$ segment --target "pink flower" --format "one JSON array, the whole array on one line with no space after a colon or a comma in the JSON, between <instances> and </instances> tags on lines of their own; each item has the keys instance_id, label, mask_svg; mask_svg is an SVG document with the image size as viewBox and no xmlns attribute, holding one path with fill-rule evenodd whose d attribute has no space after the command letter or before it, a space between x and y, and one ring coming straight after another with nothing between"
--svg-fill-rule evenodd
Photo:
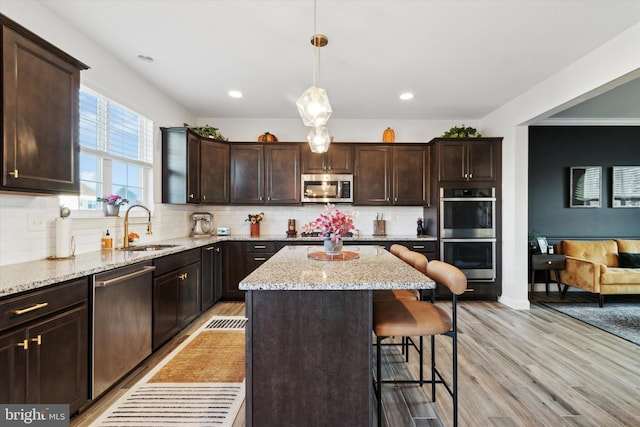
<instances>
[{"instance_id":1,"label":"pink flower","mask_svg":"<svg viewBox=\"0 0 640 427\"><path fill-rule=\"evenodd\" d=\"M318 231L321 239L329 238L330 240L334 242L342 238L342 236L355 228L353 221L353 219L358 213L344 212L336 209L335 205L328 203L326 206L326 213L321 214L316 220L303 225L301 229L305 232L309 232Z\"/></svg>"}]
</instances>

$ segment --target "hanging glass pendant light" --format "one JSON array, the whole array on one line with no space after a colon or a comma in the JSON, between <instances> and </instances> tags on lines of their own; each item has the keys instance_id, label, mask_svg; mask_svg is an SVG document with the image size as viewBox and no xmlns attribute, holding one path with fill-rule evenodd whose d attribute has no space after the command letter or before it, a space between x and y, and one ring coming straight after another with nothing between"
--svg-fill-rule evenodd
<instances>
[{"instance_id":1,"label":"hanging glass pendant light","mask_svg":"<svg viewBox=\"0 0 640 427\"><path fill-rule=\"evenodd\" d=\"M331 138L329 132L327 128L323 126L319 127L315 127L310 130L307 136L307 138L311 151L315 153L323 153L327 152L331 142Z\"/></svg>"},{"instance_id":2,"label":"hanging glass pendant light","mask_svg":"<svg viewBox=\"0 0 640 427\"><path fill-rule=\"evenodd\" d=\"M306 90L297 101L296 105L305 126L313 127L308 136L308 141L313 152L327 152L330 142L328 130L324 127L332 113L332 109L327 94L325 90L317 86L317 79L319 64L319 49L328 44L328 39L326 35L316 33L316 0L314 0L314 34L311 39L311 43L315 48L314 62L313 85Z\"/></svg>"},{"instance_id":3,"label":"hanging glass pendant light","mask_svg":"<svg viewBox=\"0 0 640 427\"><path fill-rule=\"evenodd\" d=\"M305 126L317 127L325 125L332 113L332 110L325 90L314 85L306 90L298 100L296 104Z\"/></svg>"}]
</instances>

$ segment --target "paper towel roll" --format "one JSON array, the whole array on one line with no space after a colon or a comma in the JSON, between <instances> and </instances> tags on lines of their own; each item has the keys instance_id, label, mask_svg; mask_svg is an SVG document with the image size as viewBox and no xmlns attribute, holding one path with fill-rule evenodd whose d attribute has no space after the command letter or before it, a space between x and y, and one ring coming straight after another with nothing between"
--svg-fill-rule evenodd
<instances>
[{"instance_id":1,"label":"paper towel roll","mask_svg":"<svg viewBox=\"0 0 640 427\"><path fill-rule=\"evenodd\" d=\"M73 254L72 247L71 224L71 218L67 217L64 218L60 217L55 218L56 224L56 257L60 258L64 258L69 257Z\"/></svg>"}]
</instances>

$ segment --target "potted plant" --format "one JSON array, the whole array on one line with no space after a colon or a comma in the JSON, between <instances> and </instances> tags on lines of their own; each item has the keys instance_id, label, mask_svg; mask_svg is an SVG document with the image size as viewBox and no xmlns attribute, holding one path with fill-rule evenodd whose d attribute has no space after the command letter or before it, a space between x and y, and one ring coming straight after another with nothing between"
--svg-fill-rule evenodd
<instances>
[{"instance_id":1,"label":"potted plant","mask_svg":"<svg viewBox=\"0 0 640 427\"><path fill-rule=\"evenodd\" d=\"M116 194L111 194L106 197L97 197L97 201L103 203L103 210L106 216L118 216L120 207L121 206L128 203L129 201Z\"/></svg>"},{"instance_id":2,"label":"potted plant","mask_svg":"<svg viewBox=\"0 0 640 427\"><path fill-rule=\"evenodd\" d=\"M219 131L219 129L214 127L209 126L208 124L202 127L195 127L191 126L184 122L184 126L192 130L201 136L207 137L213 139L223 141L228 141L228 139L223 136Z\"/></svg>"},{"instance_id":3,"label":"potted plant","mask_svg":"<svg viewBox=\"0 0 640 427\"><path fill-rule=\"evenodd\" d=\"M250 222L250 236L253 237L259 237L260 233L260 223L264 218L264 214L262 211L261 213L254 215L249 214L247 219L245 219L245 222Z\"/></svg>"},{"instance_id":4,"label":"potted plant","mask_svg":"<svg viewBox=\"0 0 640 427\"><path fill-rule=\"evenodd\" d=\"M463 123L460 127L456 126L452 127L450 130L443 133L442 137L451 138L460 138L477 137L481 137L481 134L477 132L476 128L470 127L466 127Z\"/></svg>"}]
</instances>

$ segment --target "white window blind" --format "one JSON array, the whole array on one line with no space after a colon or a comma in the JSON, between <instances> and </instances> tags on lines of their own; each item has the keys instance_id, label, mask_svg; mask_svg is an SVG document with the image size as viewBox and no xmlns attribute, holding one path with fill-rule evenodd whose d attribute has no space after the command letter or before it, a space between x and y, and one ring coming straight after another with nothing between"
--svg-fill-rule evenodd
<instances>
[{"instance_id":1,"label":"white window blind","mask_svg":"<svg viewBox=\"0 0 640 427\"><path fill-rule=\"evenodd\" d=\"M73 201L65 197L64 204L75 209L101 209L101 204L96 201L96 197L105 197L111 194L116 194L128 200L130 204L152 202L153 144L153 121L85 87L81 87L79 104L80 118L79 122L80 160L80 197Z\"/></svg>"}]
</instances>

